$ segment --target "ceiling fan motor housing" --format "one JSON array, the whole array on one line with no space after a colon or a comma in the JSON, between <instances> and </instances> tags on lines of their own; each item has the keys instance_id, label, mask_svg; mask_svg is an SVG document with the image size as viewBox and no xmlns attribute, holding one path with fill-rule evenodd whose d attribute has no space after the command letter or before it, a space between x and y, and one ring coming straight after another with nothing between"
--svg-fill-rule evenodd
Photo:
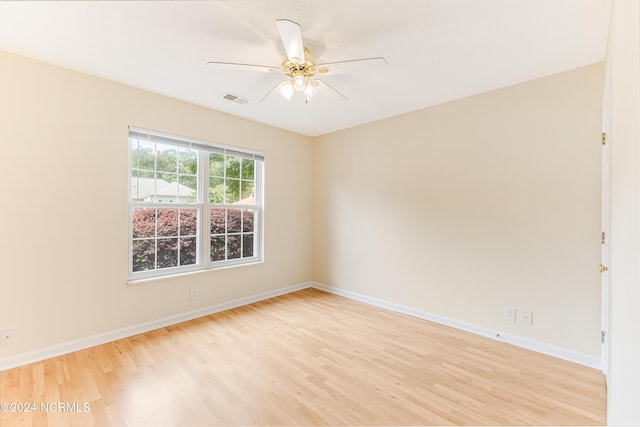
<instances>
[{"instance_id":1,"label":"ceiling fan motor housing","mask_svg":"<svg viewBox=\"0 0 640 427\"><path fill-rule=\"evenodd\" d=\"M312 77L317 73L316 64L316 59L305 46L304 49L304 61L300 62L296 57L290 60L285 56L282 60L281 68L281 72L293 79L299 76L306 78Z\"/></svg>"}]
</instances>

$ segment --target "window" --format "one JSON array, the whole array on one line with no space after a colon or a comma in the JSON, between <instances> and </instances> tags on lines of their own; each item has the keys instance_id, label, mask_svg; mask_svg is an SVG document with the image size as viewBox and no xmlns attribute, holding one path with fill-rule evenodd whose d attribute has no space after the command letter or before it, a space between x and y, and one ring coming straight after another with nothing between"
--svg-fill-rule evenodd
<instances>
[{"instance_id":1,"label":"window","mask_svg":"<svg viewBox=\"0 0 640 427\"><path fill-rule=\"evenodd\" d=\"M262 171L263 157L260 153L138 129L129 128L130 175L129 200L130 223L129 230L129 280L143 279L224 266L257 262L261 260Z\"/></svg>"}]
</instances>

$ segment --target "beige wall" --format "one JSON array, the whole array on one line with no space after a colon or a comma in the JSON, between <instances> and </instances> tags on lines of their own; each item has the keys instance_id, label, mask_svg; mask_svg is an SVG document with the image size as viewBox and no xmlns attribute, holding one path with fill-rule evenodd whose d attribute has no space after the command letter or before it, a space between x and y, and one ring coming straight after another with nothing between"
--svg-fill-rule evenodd
<instances>
[{"instance_id":1,"label":"beige wall","mask_svg":"<svg viewBox=\"0 0 640 427\"><path fill-rule=\"evenodd\" d=\"M313 280L323 284L552 345L597 358L600 351L600 278L597 269L600 257L600 154L601 112L604 77L603 63L564 73L316 138L314 143ZM503 322L503 307L509 305L533 310L533 326Z\"/></svg>"},{"instance_id":2,"label":"beige wall","mask_svg":"<svg viewBox=\"0 0 640 427\"><path fill-rule=\"evenodd\" d=\"M635 0L615 0L612 11L607 61L608 94L604 112L609 116L610 127L608 131L611 154L611 255L610 274L611 280L608 373L608 422L614 425L640 425L640 336L640 313L638 309L640 302L640 4Z\"/></svg>"},{"instance_id":3,"label":"beige wall","mask_svg":"<svg viewBox=\"0 0 640 427\"><path fill-rule=\"evenodd\" d=\"M16 328L16 344L2 347L0 356L7 357L232 300L309 281L310 275L310 188L311 142L309 138L118 84L0 52L0 143L2 148L0 232L1 281L0 286L0 329ZM127 129L129 125L265 151L265 263L257 265L233 268L127 287L127 143ZM189 289L196 287L201 292L198 300L189 302Z\"/></svg>"}]
</instances>

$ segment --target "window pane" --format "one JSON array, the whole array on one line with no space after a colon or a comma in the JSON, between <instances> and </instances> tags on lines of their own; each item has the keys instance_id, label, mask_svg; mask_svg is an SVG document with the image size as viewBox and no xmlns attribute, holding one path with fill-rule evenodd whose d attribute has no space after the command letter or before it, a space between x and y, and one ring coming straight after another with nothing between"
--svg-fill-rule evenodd
<instances>
[{"instance_id":1,"label":"window pane","mask_svg":"<svg viewBox=\"0 0 640 427\"><path fill-rule=\"evenodd\" d=\"M197 233L197 228L198 218L197 209L180 209L180 236L195 236Z\"/></svg>"},{"instance_id":2,"label":"window pane","mask_svg":"<svg viewBox=\"0 0 640 427\"><path fill-rule=\"evenodd\" d=\"M227 233L240 233L242 228L241 224L242 216L242 211L238 209L229 209L227 212Z\"/></svg>"},{"instance_id":3,"label":"window pane","mask_svg":"<svg viewBox=\"0 0 640 427\"><path fill-rule=\"evenodd\" d=\"M152 202L169 203L179 202L181 196L176 174L158 173L156 183L157 187L152 193L150 198ZM187 192L191 192L192 191L184 186Z\"/></svg>"},{"instance_id":4,"label":"window pane","mask_svg":"<svg viewBox=\"0 0 640 427\"><path fill-rule=\"evenodd\" d=\"M151 239L146 240L139 240L133 241L133 252L132 256L133 266L133 272L142 271L155 269L155 240Z\"/></svg>"},{"instance_id":5,"label":"window pane","mask_svg":"<svg viewBox=\"0 0 640 427\"><path fill-rule=\"evenodd\" d=\"M224 178L209 178L209 203L224 203Z\"/></svg>"},{"instance_id":6,"label":"window pane","mask_svg":"<svg viewBox=\"0 0 640 427\"><path fill-rule=\"evenodd\" d=\"M254 174L255 162L254 160L246 159L242 159L242 177L243 179L252 180L254 179Z\"/></svg>"},{"instance_id":7,"label":"window pane","mask_svg":"<svg viewBox=\"0 0 640 427\"><path fill-rule=\"evenodd\" d=\"M226 178L240 178L240 158L231 156L226 156Z\"/></svg>"},{"instance_id":8,"label":"window pane","mask_svg":"<svg viewBox=\"0 0 640 427\"><path fill-rule=\"evenodd\" d=\"M163 181L166 183L173 183L177 182L177 175L176 173L164 172L158 171L156 175L158 179ZM161 184L159 182L158 187L161 187ZM162 184L165 185L167 184Z\"/></svg>"},{"instance_id":9,"label":"window pane","mask_svg":"<svg viewBox=\"0 0 640 427\"><path fill-rule=\"evenodd\" d=\"M182 185L190 189L192 194L191 193L191 197L194 201L196 198L196 191L198 187L198 177L194 175L178 175L178 182Z\"/></svg>"},{"instance_id":10,"label":"window pane","mask_svg":"<svg viewBox=\"0 0 640 427\"><path fill-rule=\"evenodd\" d=\"M243 251L242 256L246 258L246 257L250 257L253 256L253 242L254 238L253 234L244 234L242 235L243 243Z\"/></svg>"},{"instance_id":11,"label":"window pane","mask_svg":"<svg viewBox=\"0 0 640 427\"><path fill-rule=\"evenodd\" d=\"M191 203L197 201L197 192L195 189L188 186L183 183L177 183L177 197L171 201L174 201L180 203ZM195 187L197 179L194 176L191 184Z\"/></svg>"},{"instance_id":12,"label":"window pane","mask_svg":"<svg viewBox=\"0 0 640 427\"><path fill-rule=\"evenodd\" d=\"M215 236L211 238L211 246L210 244L211 249L210 260L213 261L219 261L225 259L225 236Z\"/></svg>"},{"instance_id":13,"label":"window pane","mask_svg":"<svg viewBox=\"0 0 640 427\"><path fill-rule=\"evenodd\" d=\"M224 177L224 156L220 154L209 153L209 176Z\"/></svg>"},{"instance_id":14,"label":"window pane","mask_svg":"<svg viewBox=\"0 0 640 427\"><path fill-rule=\"evenodd\" d=\"M155 167L155 144L152 142L136 140L132 142L131 159L131 164L133 169L141 169L154 171Z\"/></svg>"},{"instance_id":15,"label":"window pane","mask_svg":"<svg viewBox=\"0 0 640 427\"><path fill-rule=\"evenodd\" d=\"M134 238L155 237L156 221L156 208L137 208L133 210L133 232L132 237Z\"/></svg>"},{"instance_id":16,"label":"window pane","mask_svg":"<svg viewBox=\"0 0 640 427\"><path fill-rule=\"evenodd\" d=\"M235 259L241 257L241 235L231 235L233 236L228 236L227 241L227 259Z\"/></svg>"},{"instance_id":17,"label":"window pane","mask_svg":"<svg viewBox=\"0 0 640 427\"><path fill-rule=\"evenodd\" d=\"M197 167L198 151L190 149L180 148L178 160L178 172L182 174L197 175Z\"/></svg>"},{"instance_id":18,"label":"window pane","mask_svg":"<svg viewBox=\"0 0 640 427\"><path fill-rule=\"evenodd\" d=\"M211 209L211 234L225 234L225 228L226 220L225 222L226 209Z\"/></svg>"},{"instance_id":19,"label":"window pane","mask_svg":"<svg viewBox=\"0 0 640 427\"><path fill-rule=\"evenodd\" d=\"M155 189L155 185L154 172L133 170L132 172L131 185L131 200L138 201L148 201L149 195L153 193Z\"/></svg>"},{"instance_id":20,"label":"window pane","mask_svg":"<svg viewBox=\"0 0 640 427\"><path fill-rule=\"evenodd\" d=\"M247 181L243 180L241 183L241 202L245 204L255 204L254 195L254 181Z\"/></svg>"},{"instance_id":21,"label":"window pane","mask_svg":"<svg viewBox=\"0 0 640 427\"><path fill-rule=\"evenodd\" d=\"M152 178L152 180L155 176L155 172L154 171L150 171L134 169L132 171L132 177L148 178Z\"/></svg>"},{"instance_id":22,"label":"window pane","mask_svg":"<svg viewBox=\"0 0 640 427\"><path fill-rule=\"evenodd\" d=\"M190 237L186 238L180 238L180 265L192 265L197 263L197 239L194 237Z\"/></svg>"},{"instance_id":23,"label":"window pane","mask_svg":"<svg viewBox=\"0 0 640 427\"><path fill-rule=\"evenodd\" d=\"M178 238L170 238L168 239L158 239L157 246L157 268L163 268L174 267L178 265Z\"/></svg>"},{"instance_id":24,"label":"window pane","mask_svg":"<svg viewBox=\"0 0 640 427\"><path fill-rule=\"evenodd\" d=\"M158 209L157 216L157 236L178 236L178 209Z\"/></svg>"},{"instance_id":25,"label":"window pane","mask_svg":"<svg viewBox=\"0 0 640 427\"><path fill-rule=\"evenodd\" d=\"M242 232L253 232L254 230L254 212L251 210L244 210L243 213L243 221Z\"/></svg>"},{"instance_id":26,"label":"window pane","mask_svg":"<svg viewBox=\"0 0 640 427\"><path fill-rule=\"evenodd\" d=\"M160 144L156 144L156 171L170 172L177 173L177 147L169 145Z\"/></svg>"},{"instance_id":27,"label":"window pane","mask_svg":"<svg viewBox=\"0 0 640 427\"><path fill-rule=\"evenodd\" d=\"M240 180L228 179L226 181L226 186L225 203L236 203L240 201Z\"/></svg>"}]
</instances>

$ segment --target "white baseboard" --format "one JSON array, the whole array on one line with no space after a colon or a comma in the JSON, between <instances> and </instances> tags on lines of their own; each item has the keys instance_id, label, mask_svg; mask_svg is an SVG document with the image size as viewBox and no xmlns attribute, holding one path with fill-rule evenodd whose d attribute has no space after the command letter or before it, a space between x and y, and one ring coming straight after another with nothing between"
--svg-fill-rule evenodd
<instances>
[{"instance_id":1,"label":"white baseboard","mask_svg":"<svg viewBox=\"0 0 640 427\"><path fill-rule=\"evenodd\" d=\"M315 282L312 282L312 287L331 293L369 304L437 323L493 339L497 339L507 343L578 364L601 370L601 363L600 358L588 355L563 348L505 333L473 324L453 319L397 304L359 294L357 293Z\"/></svg>"},{"instance_id":2,"label":"white baseboard","mask_svg":"<svg viewBox=\"0 0 640 427\"><path fill-rule=\"evenodd\" d=\"M40 361L114 341L176 324L245 305L308 288L312 285L309 281L300 284L282 288L246 297L180 314L96 335L52 346L37 350L0 359L0 371Z\"/></svg>"}]
</instances>

